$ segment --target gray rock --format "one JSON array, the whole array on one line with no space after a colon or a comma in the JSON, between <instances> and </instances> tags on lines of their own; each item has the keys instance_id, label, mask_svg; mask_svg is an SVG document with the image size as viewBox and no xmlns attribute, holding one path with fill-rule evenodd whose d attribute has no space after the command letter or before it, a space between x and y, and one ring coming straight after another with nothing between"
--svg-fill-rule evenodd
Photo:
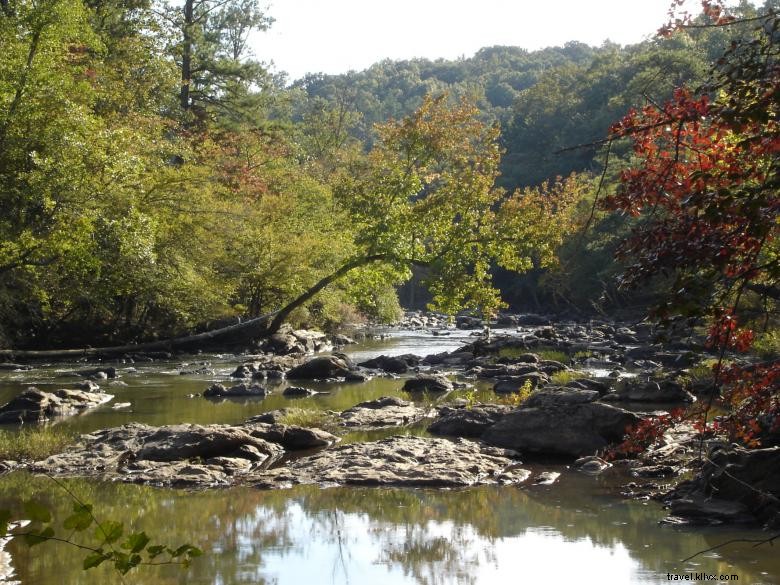
<instances>
[{"instance_id":1,"label":"gray rock","mask_svg":"<svg viewBox=\"0 0 780 585\"><path fill-rule=\"evenodd\" d=\"M279 444L287 450L302 450L326 447L335 444L339 439L334 435L323 430L314 428L306 428L294 425L272 424L259 424L255 423L249 432L251 436L260 438L266 441Z\"/></svg>"},{"instance_id":2,"label":"gray rock","mask_svg":"<svg viewBox=\"0 0 780 585\"><path fill-rule=\"evenodd\" d=\"M82 370L75 372L80 376L92 379L111 379L116 378L116 368L112 367L103 367L99 368L95 368Z\"/></svg>"},{"instance_id":3,"label":"gray rock","mask_svg":"<svg viewBox=\"0 0 780 585\"><path fill-rule=\"evenodd\" d=\"M700 519L714 518L722 522L745 522L762 523L775 530L780 527L780 447L757 449L746 449L736 446L715 447L709 453L708 459L694 478L680 483L672 491L668 500L671 505L672 514L695 520Z\"/></svg>"},{"instance_id":4,"label":"gray rock","mask_svg":"<svg viewBox=\"0 0 780 585\"><path fill-rule=\"evenodd\" d=\"M482 405L469 408L455 408L445 407L441 409L439 417L427 428L431 434L449 436L479 438L488 428L496 423L512 409L508 406L498 405Z\"/></svg>"},{"instance_id":5,"label":"gray rock","mask_svg":"<svg viewBox=\"0 0 780 585\"><path fill-rule=\"evenodd\" d=\"M155 427L134 423L120 427L98 431L81 437L77 444L62 453L32 464L30 470L55 475L75 475L111 480L169 486L204 487L233 485L242 476L259 465L267 465L281 457L283 450L281 446L251 435L254 427L234 427L226 425L179 425Z\"/></svg>"},{"instance_id":6,"label":"gray rock","mask_svg":"<svg viewBox=\"0 0 780 585\"><path fill-rule=\"evenodd\" d=\"M458 487L497 483L501 473L517 462L512 458L514 454L505 450L488 447L479 443L462 439L454 441L443 439L408 436L397 436L382 440L365 443L355 443L332 449L289 463L291 475L303 483L334 483L348 485Z\"/></svg>"},{"instance_id":7,"label":"gray rock","mask_svg":"<svg viewBox=\"0 0 780 585\"><path fill-rule=\"evenodd\" d=\"M359 366L371 369L376 369L395 374L402 374L407 372L412 368L420 364L421 359L417 356L410 354L396 356L391 356L381 355L358 364Z\"/></svg>"},{"instance_id":8,"label":"gray rock","mask_svg":"<svg viewBox=\"0 0 780 585\"><path fill-rule=\"evenodd\" d=\"M253 437L244 429L222 425L172 425L158 428L143 437L143 445L136 453L137 460L168 461L196 458L205 459L230 454L243 445L252 445L269 457L274 459L281 455L281 450L260 439Z\"/></svg>"},{"instance_id":9,"label":"gray rock","mask_svg":"<svg viewBox=\"0 0 780 585\"><path fill-rule=\"evenodd\" d=\"M529 408L555 408L561 406L592 402L598 399L600 396L598 392L591 390L573 389L571 388L564 387L560 388L547 388L540 390L534 391L524 403L523 406Z\"/></svg>"},{"instance_id":10,"label":"gray rock","mask_svg":"<svg viewBox=\"0 0 780 585\"><path fill-rule=\"evenodd\" d=\"M413 393L418 392L445 393L453 390L453 385L451 381L444 376L439 374L419 374L414 378L406 380L402 389L404 391Z\"/></svg>"},{"instance_id":11,"label":"gray rock","mask_svg":"<svg viewBox=\"0 0 780 585\"><path fill-rule=\"evenodd\" d=\"M624 410L596 402L557 406L553 408L524 407L509 413L484 433L482 439L491 444L517 450L521 452L579 457L593 454L612 442L620 440L629 427L639 422L639 418L634 414Z\"/></svg>"},{"instance_id":12,"label":"gray rock","mask_svg":"<svg viewBox=\"0 0 780 585\"><path fill-rule=\"evenodd\" d=\"M37 422L43 421L53 417L70 416L98 406L111 400L113 395L96 392L87 392L80 390L59 389L51 393L32 387L24 391L0 408L0 423Z\"/></svg>"},{"instance_id":13,"label":"gray rock","mask_svg":"<svg viewBox=\"0 0 780 585\"><path fill-rule=\"evenodd\" d=\"M318 379L341 378L345 377L350 371L348 365L341 359L335 356L317 356L290 370L287 374L287 378L292 380L297 379Z\"/></svg>"},{"instance_id":14,"label":"gray rock","mask_svg":"<svg viewBox=\"0 0 780 585\"><path fill-rule=\"evenodd\" d=\"M222 384L214 384L203 392L203 396L209 398L251 397L265 397L271 392L257 384L250 385L242 383L226 389Z\"/></svg>"},{"instance_id":15,"label":"gray rock","mask_svg":"<svg viewBox=\"0 0 780 585\"><path fill-rule=\"evenodd\" d=\"M302 387L290 386L283 391L283 395L287 397L304 397L311 396L317 394L317 392L311 389Z\"/></svg>"},{"instance_id":16,"label":"gray rock","mask_svg":"<svg viewBox=\"0 0 780 585\"><path fill-rule=\"evenodd\" d=\"M351 428L383 428L403 426L420 420L428 415L428 409L420 408L409 402L396 397L383 397L378 399L357 404L353 407L340 413L339 417L343 426Z\"/></svg>"},{"instance_id":17,"label":"gray rock","mask_svg":"<svg viewBox=\"0 0 780 585\"><path fill-rule=\"evenodd\" d=\"M506 376L502 377L494 384L493 389L497 394L501 394L518 393L529 381L532 390L548 382L548 378L545 374L538 372L533 372L528 374L513 376Z\"/></svg>"},{"instance_id":18,"label":"gray rock","mask_svg":"<svg viewBox=\"0 0 780 585\"><path fill-rule=\"evenodd\" d=\"M669 380L659 382L653 381L644 381L636 379L627 379L621 383L616 392L606 395L603 400L665 403L690 403L696 401L695 397L676 382Z\"/></svg>"}]
</instances>

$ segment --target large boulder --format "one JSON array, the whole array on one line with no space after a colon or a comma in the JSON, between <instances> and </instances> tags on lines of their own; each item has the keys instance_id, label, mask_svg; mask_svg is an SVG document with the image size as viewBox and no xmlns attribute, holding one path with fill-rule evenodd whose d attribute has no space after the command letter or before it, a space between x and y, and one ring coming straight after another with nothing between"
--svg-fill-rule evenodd
<instances>
[{"instance_id":1,"label":"large boulder","mask_svg":"<svg viewBox=\"0 0 780 585\"><path fill-rule=\"evenodd\" d=\"M340 413L339 418L345 427L354 428L358 427L367 428L382 428L402 426L418 421L428 415L428 409L421 408L408 401L395 397L382 397L378 399L357 404L351 408Z\"/></svg>"},{"instance_id":2,"label":"large boulder","mask_svg":"<svg viewBox=\"0 0 780 585\"><path fill-rule=\"evenodd\" d=\"M42 391L37 388L30 387L0 408L0 423L37 422L43 421L53 417L68 416L80 413L87 409L96 407L111 400L113 395L96 392L88 392L80 390L60 389L56 390L52 393Z\"/></svg>"},{"instance_id":3,"label":"large boulder","mask_svg":"<svg viewBox=\"0 0 780 585\"><path fill-rule=\"evenodd\" d=\"M635 414L609 405L596 402L583 402L579 403L530 407L525 406L506 415L482 435L482 440L497 446L514 449L524 453L532 453L545 455L578 457L594 454L612 442L620 440L628 428L638 423L639 419Z\"/></svg>"},{"instance_id":4,"label":"large boulder","mask_svg":"<svg viewBox=\"0 0 780 585\"><path fill-rule=\"evenodd\" d=\"M421 357L411 354L404 354L406 355L392 356L381 355L358 364L359 366L371 369L376 369L395 374L403 374L420 364Z\"/></svg>"},{"instance_id":5,"label":"large boulder","mask_svg":"<svg viewBox=\"0 0 780 585\"><path fill-rule=\"evenodd\" d=\"M335 356L317 356L290 370L287 374L287 379L307 379L311 380L318 379L344 378L351 370L345 361Z\"/></svg>"},{"instance_id":6,"label":"large boulder","mask_svg":"<svg viewBox=\"0 0 780 585\"><path fill-rule=\"evenodd\" d=\"M454 387L451 381L443 375L437 374L420 374L413 378L406 380L402 389L404 391L412 393L419 392L444 393L452 391Z\"/></svg>"},{"instance_id":7,"label":"large boulder","mask_svg":"<svg viewBox=\"0 0 780 585\"><path fill-rule=\"evenodd\" d=\"M510 411L512 407L501 405L482 405L469 408L457 408L445 407L440 410L439 416L428 428L429 432L436 435L478 438L490 427L495 424Z\"/></svg>"},{"instance_id":8,"label":"large boulder","mask_svg":"<svg viewBox=\"0 0 780 585\"><path fill-rule=\"evenodd\" d=\"M682 482L672 490L667 502L670 506L672 515L684 518L695 523L761 523L774 530L780 529L780 447L757 449L746 449L733 445L716 447L711 450L705 463L692 480Z\"/></svg>"},{"instance_id":9,"label":"large boulder","mask_svg":"<svg viewBox=\"0 0 780 585\"><path fill-rule=\"evenodd\" d=\"M249 433L250 435L282 446L287 450L305 450L326 447L336 443L339 438L321 429L300 427L295 425L270 424L254 423Z\"/></svg>"}]
</instances>

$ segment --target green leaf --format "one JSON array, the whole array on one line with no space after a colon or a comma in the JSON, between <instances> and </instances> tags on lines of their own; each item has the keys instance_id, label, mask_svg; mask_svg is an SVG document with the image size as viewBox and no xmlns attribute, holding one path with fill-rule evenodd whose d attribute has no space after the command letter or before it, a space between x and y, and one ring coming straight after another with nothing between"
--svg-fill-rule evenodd
<instances>
[{"instance_id":1,"label":"green leaf","mask_svg":"<svg viewBox=\"0 0 780 585\"><path fill-rule=\"evenodd\" d=\"M123 524L117 521L109 520L99 525L98 526L95 531L96 538L108 544L115 542L123 535Z\"/></svg>"},{"instance_id":2,"label":"green leaf","mask_svg":"<svg viewBox=\"0 0 780 585\"><path fill-rule=\"evenodd\" d=\"M161 554L165 551L166 547L163 545L155 545L147 548L147 553L151 559L153 559Z\"/></svg>"},{"instance_id":3,"label":"green leaf","mask_svg":"<svg viewBox=\"0 0 780 585\"><path fill-rule=\"evenodd\" d=\"M27 545L31 547L43 543L55 535L53 528L50 526L40 531L32 531L24 535L24 538Z\"/></svg>"},{"instance_id":4,"label":"green leaf","mask_svg":"<svg viewBox=\"0 0 780 585\"><path fill-rule=\"evenodd\" d=\"M84 570L87 570L98 566L109 558L100 550L89 554L84 560L82 566Z\"/></svg>"},{"instance_id":5,"label":"green leaf","mask_svg":"<svg viewBox=\"0 0 780 585\"><path fill-rule=\"evenodd\" d=\"M134 533L128 536L127 540L122 544L122 548L129 549L131 553L136 553L144 549L150 541L149 537L143 532L138 533Z\"/></svg>"},{"instance_id":6,"label":"green leaf","mask_svg":"<svg viewBox=\"0 0 780 585\"><path fill-rule=\"evenodd\" d=\"M47 523L51 521L51 514L48 508L34 501L29 501L24 504L24 511L27 518L32 521L38 521L43 523Z\"/></svg>"},{"instance_id":7,"label":"green leaf","mask_svg":"<svg viewBox=\"0 0 780 585\"><path fill-rule=\"evenodd\" d=\"M91 515L92 506L75 503L74 506L74 513L63 521L64 528L78 531L82 531L88 528L92 524L93 520L92 513Z\"/></svg>"}]
</instances>

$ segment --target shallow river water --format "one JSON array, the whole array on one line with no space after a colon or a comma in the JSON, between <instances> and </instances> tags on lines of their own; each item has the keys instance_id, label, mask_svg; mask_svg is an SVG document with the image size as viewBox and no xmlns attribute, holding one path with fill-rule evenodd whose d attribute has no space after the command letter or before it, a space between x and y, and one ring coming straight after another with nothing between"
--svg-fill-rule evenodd
<instances>
[{"instance_id":1,"label":"shallow river water","mask_svg":"<svg viewBox=\"0 0 780 585\"><path fill-rule=\"evenodd\" d=\"M547 464L563 475L553 486L487 487L459 490L376 489L302 486L280 492L244 489L192 492L75 480L65 482L70 490L93 505L98 517L122 520L132 530L144 530L156 541L172 544L190 542L206 552L187 570L171 567L142 568L125 577L125 583L237 585L242 584L501 584L505 583L596 584L671 583L675 575L704 574L757 585L780 583L780 559L772 547L736 543L683 564L680 559L730 539L764 537L762 532L712 528L674 528L657 523L665 514L657 503L620 499L614 486L629 480L609 473L595 478ZM186 361L191 365L208 360L216 375L178 375L183 362L118 365L122 385L104 385L115 397L113 403L130 402L129 408L114 410L111 402L95 411L58 423L82 432L136 421L155 425L185 422L208 423L238 423L259 412L287 406L342 410L358 402L385 395L400 395L401 379L376 379L364 384L309 385L331 393L291 401L277 392L263 400L213 402L189 395L202 392L212 380L223 381L242 358L204 355ZM28 585L121 583L108 566L85 572L81 570L82 553L62 544L47 543L31 549L13 541L7 548L11 558L0 559L0 567L10 562L16 574L11 581ZM45 500L63 518L72 505L68 495L48 478L16 473L0 478L0 507L12 506L29 497ZM434 353L455 348L466 340L462 332L444 338L398 331L388 340L365 342L349 350L359 360L380 354ZM73 365L52 365L29 372L3 372L0 378L0 402L32 383L44 389L72 385ZM381 434L349 435L345 440L370 439Z\"/></svg>"}]
</instances>

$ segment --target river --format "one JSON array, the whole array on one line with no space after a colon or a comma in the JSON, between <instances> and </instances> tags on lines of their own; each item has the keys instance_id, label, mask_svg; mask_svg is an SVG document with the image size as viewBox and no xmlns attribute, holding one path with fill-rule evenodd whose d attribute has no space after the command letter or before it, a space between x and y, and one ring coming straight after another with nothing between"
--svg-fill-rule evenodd
<instances>
[{"instance_id":1,"label":"river","mask_svg":"<svg viewBox=\"0 0 780 585\"><path fill-rule=\"evenodd\" d=\"M565 583L610 585L670 583L669 577L686 573L736 576L739 583L780 584L780 560L771 547L734 544L683 563L681 559L729 539L765 537L762 532L729 528L682 528L658 524L665 513L656 502L620 499L616 486L631 480L617 472L594 477L568 470L563 464L543 466L562 473L556 484L521 487L484 487L460 490L350 488L301 486L289 490L269 491L242 488L193 492L68 479L67 488L93 504L98 518L123 520L129 529L146 531L154 540L170 544L190 542L206 552L187 571L174 566L143 567L125 577L125 583L238 585L243 584L434 584ZM214 402L196 396L213 381L222 381L242 359L236 356L204 355L170 363L118 364L120 383L103 386L115 399L95 411L57 423L84 432L134 421L155 425L179 423L238 423L257 413L290 405L340 411L358 402L386 395L400 395L401 380L380 378L361 384L306 384L328 393L291 401L277 392L264 399ZM82 553L64 545L49 542L31 549L13 542L7 547L14 576L7 581L27 585L120 583L118 575L105 566L85 572L81 570ZM467 340L466 333L457 331L447 338L403 331L350 347L349 352L360 361L379 354L417 353L423 355L453 349ZM72 505L68 495L48 478L15 473L0 478L0 506L16 506L23 499L32 497L46 501L63 519ZM74 365L50 364L29 372L1 372L0 401L5 401L30 384L45 389L72 385ZM180 375L180 371L199 367L207 361L215 374ZM364 440L382 436L387 432L347 434L345 440ZM114 409L111 404L130 402L128 408ZM425 434L420 426L402 432ZM489 395L487 387L478 387L479 394Z\"/></svg>"}]
</instances>

